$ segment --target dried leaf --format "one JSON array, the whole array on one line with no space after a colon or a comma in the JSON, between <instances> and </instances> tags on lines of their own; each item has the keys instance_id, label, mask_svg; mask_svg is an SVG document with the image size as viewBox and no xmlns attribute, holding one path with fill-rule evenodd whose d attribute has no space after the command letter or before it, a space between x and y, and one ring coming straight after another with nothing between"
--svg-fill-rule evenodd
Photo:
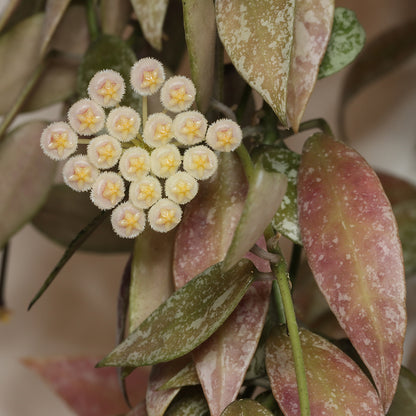
<instances>
[{"instance_id":1,"label":"dried leaf","mask_svg":"<svg viewBox=\"0 0 416 416\"><path fill-rule=\"evenodd\" d=\"M409 370L402 366L400 374L397 390L390 409L387 415L390 416L410 416L416 414L416 376Z\"/></svg>"},{"instance_id":2,"label":"dried leaf","mask_svg":"<svg viewBox=\"0 0 416 416\"><path fill-rule=\"evenodd\" d=\"M315 85L317 78L320 65L325 53L328 43L330 37L334 13L334 0L296 0L294 41L288 82L287 101L287 111L288 119L294 131L297 132L308 101Z\"/></svg>"},{"instance_id":3,"label":"dried leaf","mask_svg":"<svg viewBox=\"0 0 416 416\"><path fill-rule=\"evenodd\" d=\"M271 282L255 282L249 289L235 310L220 328L206 341L193 352L193 356L200 381L209 405L211 416L218 416L230 403L236 399L242 385L246 371L256 350L264 324L268 308Z\"/></svg>"},{"instance_id":4,"label":"dried leaf","mask_svg":"<svg viewBox=\"0 0 416 416\"><path fill-rule=\"evenodd\" d=\"M196 98L198 107L201 112L205 113L208 108L212 94L214 79L215 46L216 36L215 9L213 0L182 0L183 4L185 34L191 67L192 78L196 86L197 94Z\"/></svg>"},{"instance_id":5,"label":"dried leaf","mask_svg":"<svg viewBox=\"0 0 416 416\"><path fill-rule=\"evenodd\" d=\"M204 396L200 388L190 388L181 392L181 394L177 396L167 411L165 415L168 416L209 416L209 410Z\"/></svg>"},{"instance_id":6,"label":"dried leaf","mask_svg":"<svg viewBox=\"0 0 416 416\"><path fill-rule=\"evenodd\" d=\"M0 223L0 248L2 248L9 238L34 216L44 202L51 187L56 169L56 164L45 156L39 146L39 138L47 123L39 121L33 121L20 126L10 132L0 146L0 174L3 179L0 182L0 215L2 219Z\"/></svg>"},{"instance_id":7,"label":"dried leaf","mask_svg":"<svg viewBox=\"0 0 416 416\"><path fill-rule=\"evenodd\" d=\"M404 272L401 248L394 216L387 198L375 173L360 155L352 149L328 136L320 133L309 138L304 147L298 178L299 221L306 255L316 280L330 307L371 373L383 402L384 409L388 409L394 394L399 374L406 321Z\"/></svg>"},{"instance_id":8,"label":"dried leaf","mask_svg":"<svg viewBox=\"0 0 416 416\"><path fill-rule=\"evenodd\" d=\"M356 15L353 11L339 7L335 9L332 31L327 50L320 67L318 77L320 79L329 76L342 69L354 60L364 46L365 40L365 31L357 19Z\"/></svg>"},{"instance_id":9,"label":"dried leaf","mask_svg":"<svg viewBox=\"0 0 416 416\"><path fill-rule=\"evenodd\" d=\"M241 399L230 404L224 411L220 416L270 416L274 415L270 411L255 400L247 399Z\"/></svg>"},{"instance_id":10,"label":"dried leaf","mask_svg":"<svg viewBox=\"0 0 416 416\"><path fill-rule=\"evenodd\" d=\"M137 16L144 36L153 48L160 51L162 47L162 30L168 4L168 0L131 0L132 5Z\"/></svg>"},{"instance_id":11,"label":"dried leaf","mask_svg":"<svg viewBox=\"0 0 416 416\"><path fill-rule=\"evenodd\" d=\"M261 2L250 0L216 0L216 11L218 32L224 46L234 65L243 77L264 99L273 109L283 125L287 125L286 117L287 99L287 90L294 30L295 0L265 0Z\"/></svg>"},{"instance_id":12,"label":"dried leaf","mask_svg":"<svg viewBox=\"0 0 416 416\"><path fill-rule=\"evenodd\" d=\"M267 171L262 168L261 164L257 164L251 181L250 181L248 194L244 206L242 214L223 264L224 270L227 270L246 254L262 235L266 227L272 220L280 206L287 187L287 180L286 176L278 172Z\"/></svg>"},{"instance_id":13,"label":"dried leaf","mask_svg":"<svg viewBox=\"0 0 416 416\"><path fill-rule=\"evenodd\" d=\"M254 277L254 267L250 261L243 259L234 268L223 274L221 264L214 265L193 279L186 285L177 291L163 304L154 312L121 344L99 363L99 366L137 366L150 365L171 360L186 354L202 343L218 329L235 308L250 285Z\"/></svg>"},{"instance_id":14,"label":"dried leaf","mask_svg":"<svg viewBox=\"0 0 416 416\"><path fill-rule=\"evenodd\" d=\"M334 416L356 415L377 416L385 415L377 393L369 380L355 362L335 346L323 338L304 329L300 329L300 337L307 378L311 416L329 415ZM271 383L273 394L286 416L300 416L299 402L291 343L285 327L275 329L267 342L266 357L266 367Z\"/></svg>"},{"instance_id":15,"label":"dried leaf","mask_svg":"<svg viewBox=\"0 0 416 416\"><path fill-rule=\"evenodd\" d=\"M132 13L132 9L131 4L129 0L102 0L100 4L100 20L101 26L103 33L111 35L122 36L123 32L127 25L129 19Z\"/></svg>"},{"instance_id":16,"label":"dried leaf","mask_svg":"<svg viewBox=\"0 0 416 416\"><path fill-rule=\"evenodd\" d=\"M76 237L80 230L92 221L101 211L91 203L88 193L75 192L65 185L53 185L46 201L35 217L33 218L32 223L36 228L49 238L65 247L69 245ZM133 244L131 240L119 238L114 232L108 218L85 242L79 249L81 250L97 252L122 252L131 251Z\"/></svg>"}]
</instances>

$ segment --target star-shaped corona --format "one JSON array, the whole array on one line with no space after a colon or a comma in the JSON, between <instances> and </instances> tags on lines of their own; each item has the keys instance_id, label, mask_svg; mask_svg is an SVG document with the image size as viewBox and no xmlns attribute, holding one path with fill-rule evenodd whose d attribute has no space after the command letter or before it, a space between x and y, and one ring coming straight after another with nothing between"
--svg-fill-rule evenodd
<instances>
[{"instance_id":1,"label":"star-shaped corona","mask_svg":"<svg viewBox=\"0 0 416 416\"><path fill-rule=\"evenodd\" d=\"M161 113L155 113L150 115L147 121L143 131L143 139L146 144L151 147L158 147L164 145L168 143L172 140L173 136L172 125L172 119L168 115Z\"/></svg>"},{"instance_id":2,"label":"star-shaped corona","mask_svg":"<svg viewBox=\"0 0 416 416\"><path fill-rule=\"evenodd\" d=\"M175 228L180 221L182 216L182 211L179 205L172 201L168 199L161 199L154 205L150 209L148 215L148 220L150 225L153 230L160 232L167 232Z\"/></svg>"},{"instance_id":3,"label":"star-shaped corona","mask_svg":"<svg viewBox=\"0 0 416 416\"><path fill-rule=\"evenodd\" d=\"M168 110L177 113L189 109L194 101L196 93L195 87L191 80L186 77L182 76L174 76L167 80L163 86L161 90L161 101L163 106Z\"/></svg>"},{"instance_id":4,"label":"star-shaped corona","mask_svg":"<svg viewBox=\"0 0 416 416\"><path fill-rule=\"evenodd\" d=\"M100 169L107 169L112 167L116 165L119 160L120 156L122 152L122 148L120 142L113 137L106 135L101 135L91 140L88 146L87 150L87 154L93 165Z\"/></svg>"},{"instance_id":5,"label":"star-shaped corona","mask_svg":"<svg viewBox=\"0 0 416 416\"><path fill-rule=\"evenodd\" d=\"M120 175L114 172L104 172L99 175L96 180L92 187L91 192L91 199L94 204L101 209L106 210L114 208L124 197L125 189L124 182Z\"/></svg>"},{"instance_id":6,"label":"star-shaped corona","mask_svg":"<svg viewBox=\"0 0 416 416\"><path fill-rule=\"evenodd\" d=\"M111 216L111 221L113 228L117 235L124 238L135 238L144 230L146 221L146 217L144 211L133 206L128 200L127 202L121 204L114 209Z\"/></svg>"},{"instance_id":7,"label":"star-shaped corona","mask_svg":"<svg viewBox=\"0 0 416 416\"><path fill-rule=\"evenodd\" d=\"M204 140L208 122L204 116L200 113L196 111L186 111L188 112L179 113L175 118L173 122L173 130L175 138L182 144L187 146L194 145L203 141Z\"/></svg>"},{"instance_id":8,"label":"star-shaped corona","mask_svg":"<svg viewBox=\"0 0 416 416\"><path fill-rule=\"evenodd\" d=\"M146 209L150 207L154 204L161 199L162 193L162 188L160 183L158 179L150 175L149 175L138 181L132 182L129 189L129 198L133 205L141 209Z\"/></svg>"},{"instance_id":9,"label":"star-shaped corona","mask_svg":"<svg viewBox=\"0 0 416 416\"><path fill-rule=\"evenodd\" d=\"M89 96L100 105L105 108L112 107L119 104L125 93L125 84L123 78L118 72L111 70L104 70L96 73L90 81L88 88Z\"/></svg>"},{"instance_id":10,"label":"star-shaped corona","mask_svg":"<svg viewBox=\"0 0 416 416\"><path fill-rule=\"evenodd\" d=\"M217 157L213 151L206 146L202 145L191 147L185 152L184 157L183 164L185 171L195 178L202 180L207 179L213 175L217 169L218 163Z\"/></svg>"},{"instance_id":11,"label":"star-shaped corona","mask_svg":"<svg viewBox=\"0 0 416 416\"><path fill-rule=\"evenodd\" d=\"M114 109L109 113L106 124L107 129L110 135L122 142L126 142L131 140L135 138L139 131L141 120L139 114L133 109L129 107L123 106Z\"/></svg>"},{"instance_id":12,"label":"star-shaped corona","mask_svg":"<svg viewBox=\"0 0 416 416\"><path fill-rule=\"evenodd\" d=\"M139 147L132 147L124 151L119 163L119 168L122 175L127 181L132 181L139 180L145 176L150 172L150 155L146 150Z\"/></svg>"},{"instance_id":13,"label":"star-shaped corona","mask_svg":"<svg viewBox=\"0 0 416 416\"><path fill-rule=\"evenodd\" d=\"M220 119L211 125L208 129L206 139L207 144L215 150L221 151L228 152L235 150L241 143L242 139L242 133L241 129L239 125L233 121L228 119Z\"/></svg>"},{"instance_id":14,"label":"star-shaped corona","mask_svg":"<svg viewBox=\"0 0 416 416\"><path fill-rule=\"evenodd\" d=\"M101 130L104 127L105 117L104 109L91 99L82 99L73 104L69 110L68 115L69 123L71 126L78 134L87 136L95 134Z\"/></svg>"},{"instance_id":15,"label":"star-shaped corona","mask_svg":"<svg viewBox=\"0 0 416 416\"><path fill-rule=\"evenodd\" d=\"M181 157L180 153L178 149L174 144L168 144L157 148L152 152L151 157L151 170L154 175L161 178L166 178L175 174L179 167L181 163Z\"/></svg>"},{"instance_id":16,"label":"star-shaped corona","mask_svg":"<svg viewBox=\"0 0 416 416\"><path fill-rule=\"evenodd\" d=\"M135 92L143 96L151 95L157 92L165 81L165 76L162 64L157 60L153 58L143 58L135 63L131 69L130 78L130 82L132 87Z\"/></svg>"},{"instance_id":17,"label":"star-shaped corona","mask_svg":"<svg viewBox=\"0 0 416 416\"><path fill-rule=\"evenodd\" d=\"M63 175L64 182L71 188L76 191L81 192L85 191L90 190L92 186L99 174L99 170L93 166L87 156L82 155L78 155L70 158L65 164L62 171Z\"/></svg>"},{"instance_id":18,"label":"star-shaped corona","mask_svg":"<svg viewBox=\"0 0 416 416\"><path fill-rule=\"evenodd\" d=\"M46 155L55 160L63 160L76 151L78 140L77 136L68 124L63 122L56 122L48 126L43 132L41 138L41 147Z\"/></svg>"}]
</instances>

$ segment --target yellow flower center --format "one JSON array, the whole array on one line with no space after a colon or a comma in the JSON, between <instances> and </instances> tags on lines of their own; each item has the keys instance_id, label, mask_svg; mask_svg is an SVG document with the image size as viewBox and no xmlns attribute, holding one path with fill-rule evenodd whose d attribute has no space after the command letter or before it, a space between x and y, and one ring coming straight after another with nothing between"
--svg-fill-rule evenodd
<instances>
[{"instance_id":1,"label":"yellow flower center","mask_svg":"<svg viewBox=\"0 0 416 416\"><path fill-rule=\"evenodd\" d=\"M173 154L169 154L165 156L160 158L161 173L164 174L168 172L171 174L175 173L176 169L178 165L178 161Z\"/></svg>"},{"instance_id":2,"label":"yellow flower center","mask_svg":"<svg viewBox=\"0 0 416 416\"><path fill-rule=\"evenodd\" d=\"M187 120L184 126L181 130L181 133L186 134L189 140L190 139L201 138L202 136L200 129L202 124L202 122L201 121Z\"/></svg>"},{"instance_id":3,"label":"yellow flower center","mask_svg":"<svg viewBox=\"0 0 416 416\"><path fill-rule=\"evenodd\" d=\"M190 192L192 188L192 184L188 182L180 180L173 186L172 190L175 195L176 195L177 199L181 202L185 199L189 198Z\"/></svg>"},{"instance_id":4,"label":"yellow flower center","mask_svg":"<svg viewBox=\"0 0 416 416\"><path fill-rule=\"evenodd\" d=\"M125 116L120 116L116 122L115 125L116 130L123 134L123 138L125 138L134 131L134 120L133 118L129 118Z\"/></svg>"},{"instance_id":5,"label":"yellow flower center","mask_svg":"<svg viewBox=\"0 0 416 416\"><path fill-rule=\"evenodd\" d=\"M114 182L108 181L105 185L105 187L103 191L102 196L107 199L113 204L117 201L117 199L122 197L122 192L120 184Z\"/></svg>"},{"instance_id":6,"label":"yellow flower center","mask_svg":"<svg viewBox=\"0 0 416 416\"><path fill-rule=\"evenodd\" d=\"M232 129L228 129L217 132L217 141L220 147L222 147L227 151L229 151L231 147L238 140L233 136L232 131Z\"/></svg>"},{"instance_id":7,"label":"yellow flower center","mask_svg":"<svg viewBox=\"0 0 416 416\"><path fill-rule=\"evenodd\" d=\"M79 188L81 188L84 184L88 183L92 183L93 181L91 173L91 168L87 166L83 167L77 165L74 169L74 173L69 177L69 181L76 182Z\"/></svg>"},{"instance_id":8,"label":"yellow flower center","mask_svg":"<svg viewBox=\"0 0 416 416\"><path fill-rule=\"evenodd\" d=\"M159 225L163 225L167 227L169 227L174 224L176 224L177 220L175 213L175 210L166 208L162 208L160 212L159 216L156 222Z\"/></svg>"},{"instance_id":9,"label":"yellow flower center","mask_svg":"<svg viewBox=\"0 0 416 416\"><path fill-rule=\"evenodd\" d=\"M141 84L141 88L147 88L149 89L151 93L155 92L157 88L161 83L162 81L158 75L158 74L157 70L152 70L148 71L144 71L143 74L143 79Z\"/></svg>"},{"instance_id":10,"label":"yellow flower center","mask_svg":"<svg viewBox=\"0 0 416 416\"><path fill-rule=\"evenodd\" d=\"M106 80L105 82L100 89L97 90L98 94L102 96L104 100L104 103L107 104L109 103L111 99L117 99L117 93L120 88L120 86L116 83L109 80Z\"/></svg>"},{"instance_id":11,"label":"yellow flower center","mask_svg":"<svg viewBox=\"0 0 416 416\"><path fill-rule=\"evenodd\" d=\"M111 143L108 143L97 148L98 158L98 163L102 163L104 162L111 163L111 161L115 156L116 151L114 147Z\"/></svg>"},{"instance_id":12,"label":"yellow flower center","mask_svg":"<svg viewBox=\"0 0 416 416\"><path fill-rule=\"evenodd\" d=\"M167 124L157 124L156 128L155 129L155 139L164 143L166 143L172 136L171 129L171 125Z\"/></svg>"},{"instance_id":13,"label":"yellow flower center","mask_svg":"<svg viewBox=\"0 0 416 416\"><path fill-rule=\"evenodd\" d=\"M192 100L192 96L186 92L185 87L181 87L176 89L172 89L170 92L170 100L169 104L172 106L179 106L179 108L184 108L186 105L186 103Z\"/></svg>"},{"instance_id":14,"label":"yellow flower center","mask_svg":"<svg viewBox=\"0 0 416 416\"><path fill-rule=\"evenodd\" d=\"M140 217L140 213L136 213L126 212L123 218L119 221L119 225L124 228L125 228L127 236L128 235L130 235L133 231L141 228L139 223Z\"/></svg>"},{"instance_id":15,"label":"yellow flower center","mask_svg":"<svg viewBox=\"0 0 416 416\"><path fill-rule=\"evenodd\" d=\"M202 174L205 170L213 168L212 167L212 165L209 159L208 155L204 154L196 154L192 156L192 168L193 170L197 170L199 174Z\"/></svg>"},{"instance_id":16,"label":"yellow flower center","mask_svg":"<svg viewBox=\"0 0 416 416\"><path fill-rule=\"evenodd\" d=\"M87 110L82 113L78 114L77 117L80 123L79 130L82 131L86 130L87 128L93 130L95 126L100 120L100 116L95 115L91 108L88 108Z\"/></svg>"},{"instance_id":17,"label":"yellow flower center","mask_svg":"<svg viewBox=\"0 0 416 416\"><path fill-rule=\"evenodd\" d=\"M65 149L71 147L71 145L68 139L68 134L67 132L63 132L61 133L53 133L51 137L51 141L48 145L48 148L52 150L56 150L59 156L62 157L63 154Z\"/></svg>"},{"instance_id":18,"label":"yellow flower center","mask_svg":"<svg viewBox=\"0 0 416 416\"><path fill-rule=\"evenodd\" d=\"M148 184L143 184L140 186L140 190L138 195L137 198L139 201L144 201L148 204L150 204L157 197L155 188L154 184L150 183Z\"/></svg>"},{"instance_id":19,"label":"yellow flower center","mask_svg":"<svg viewBox=\"0 0 416 416\"><path fill-rule=\"evenodd\" d=\"M136 157L130 157L129 162L128 173L133 173L138 175L142 173L146 170L146 166L145 164L146 160L144 156L140 156Z\"/></svg>"}]
</instances>

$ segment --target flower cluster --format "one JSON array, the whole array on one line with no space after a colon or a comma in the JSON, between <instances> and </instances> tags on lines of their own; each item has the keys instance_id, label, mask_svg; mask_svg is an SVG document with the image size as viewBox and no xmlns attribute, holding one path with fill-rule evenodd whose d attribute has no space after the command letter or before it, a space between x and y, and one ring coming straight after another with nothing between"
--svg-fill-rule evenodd
<instances>
[{"instance_id":1,"label":"flower cluster","mask_svg":"<svg viewBox=\"0 0 416 416\"><path fill-rule=\"evenodd\" d=\"M152 58L143 58L132 67L128 86L120 74L112 70L101 70L93 76L88 87L89 98L81 99L72 105L68 113L68 122L53 122L41 134L41 146L46 155L55 160L67 160L63 168L63 178L66 184L75 191L89 191L93 203L102 210L113 209L111 220L115 232L121 237L134 238L144 230L147 221L154 230L161 232L171 231L180 221L182 214L181 206L194 198L198 191L198 180L204 180L214 175L218 164L216 151L230 152L240 145L242 138L241 129L233 120L221 119L208 126L208 122L201 112L189 110L194 102L196 91L191 80L183 76L174 76L165 81L165 75L162 63ZM166 112L154 113L148 117L145 110L141 117L135 109L120 105L127 86L143 97L144 109L148 96L160 91L160 100ZM75 154L79 143L88 143L87 154ZM174 113L175 117L168 115Z\"/></svg>"}]
</instances>

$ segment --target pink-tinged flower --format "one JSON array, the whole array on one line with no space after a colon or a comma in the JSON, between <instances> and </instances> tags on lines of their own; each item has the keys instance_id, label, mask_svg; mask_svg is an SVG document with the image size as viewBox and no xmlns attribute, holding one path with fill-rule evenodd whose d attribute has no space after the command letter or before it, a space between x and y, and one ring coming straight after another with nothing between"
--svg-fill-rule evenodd
<instances>
[{"instance_id":1,"label":"pink-tinged flower","mask_svg":"<svg viewBox=\"0 0 416 416\"><path fill-rule=\"evenodd\" d=\"M217 169L218 163L217 157L213 151L206 146L200 145L188 149L185 153L184 156L183 164L185 171L195 178L203 180L207 179L213 175Z\"/></svg>"},{"instance_id":2,"label":"pink-tinged flower","mask_svg":"<svg viewBox=\"0 0 416 416\"><path fill-rule=\"evenodd\" d=\"M171 230L177 226L181 220L182 215L182 211L179 205L172 201L165 198L160 200L154 205L150 209L148 213L148 221L152 229L158 232L167 232Z\"/></svg>"},{"instance_id":3,"label":"pink-tinged flower","mask_svg":"<svg viewBox=\"0 0 416 416\"><path fill-rule=\"evenodd\" d=\"M91 99L81 99L73 104L70 108L68 114L68 119L71 126L78 134L87 136L95 134L103 129L105 121L105 114L103 108Z\"/></svg>"},{"instance_id":4,"label":"pink-tinged flower","mask_svg":"<svg viewBox=\"0 0 416 416\"><path fill-rule=\"evenodd\" d=\"M175 118L173 122L173 127L174 137L181 143L185 145L194 145L203 141L204 139L207 128L207 121L203 114L197 111L189 111L187 112L179 113Z\"/></svg>"},{"instance_id":5,"label":"pink-tinged flower","mask_svg":"<svg viewBox=\"0 0 416 416\"><path fill-rule=\"evenodd\" d=\"M125 84L121 75L117 72L113 70L103 70L96 73L90 81L88 88L88 93L91 98L100 105L105 108L112 107L119 104L125 92Z\"/></svg>"},{"instance_id":6,"label":"pink-tinged flower","mask_svg":"<svg viewBox=\"0 0 416 416\"><path fill-rule=\"evenodd\" d=\"M143 58L136 62L131 69L130 80L131 85L134 91L143 96L148 96L153 94L159 90L165 80L165 75L163 65L157 60L153 58Z\"/></svg>"},{"instance_id":7,"label":"pink-tinged flower","mask_svg":"<svg viewBox=\"0 0 416 416\"><path fill-rule=\"evenodd\" d=\"M195 87L192 81L188 78L184 76L174 76L167 80L163 86L161 90L161 102L163 106L168 110L177 113L189 109L193 103L195 99L196 91Z\"/></svg>"},{"instance_id":8,"label":"pink-tinged flower","mask_svg":"<svg viewBox=\"0 0 416 416\"><path fill-rule=\"evenodd\" d=\"M114 230L116 234L123 238L134 238L138 236L144 230L146 222L146 217L144 211L135 207L129 202L125 202L116 207L113 211L111 217L111 222Z\"/></svg>"},{"instance_id":9,"label":"pink-tinged flower","mask_svg":"<svg viewBox=\"0 0 416 416\"><path fill-rule=\"evenodd\" d=\"M106 124L107 129L110 135L114 137L123 142L129 141L135 138L138 134L141 122L141 119L138 113L133 109L129 107L123 106L114 109L109 113Z\"/></svg>"},{"instance_id":10,"label":"pink-tinged flower","mask_svg":"<svg viewBox=\"0 0 416 416\"><path fill-rule=\"evenodd\" d=\"M150 175L148 175L140 180L132 182L129 189L129 199L132 204L136 207L142 209L146 209L154 205L157 201L161 199L162 193L162 188L160 183L158 179Z\"/></svg>"},{"instance_id":11,"label":"pink-tinged flower","mask_svg":"<svg viewBox=\"0 0 416 416\"><path fill-rule=\"evenodd\" d=\"M119 165L119 170L122 175L126 180L131 181L139 180L145 176L150 172L150 156L148 152L144 149L139 147L133 147L124 151L121 157Z\"/></svg>"},{"instance_id":12,"label":"pink-tinged flower","mask_svg":"<svg viewBox=\"0 0 416 416\"><path fill-rule=\"evenodd\" d=\"M87 150L87 154L89 159L93 165L100 169L107 169L112 167L116 165L120 157L122 152L122 148L120 142L113 137L106 135L102 135L96 137L90 141Z\"/></svg>"},{"instance_id":13,"label":"pink-tinged flower","mask_svg":"<svg viewBox=\"0 0 416 416\"><path fill-rule=\"evenodd\" d=\"M64 182L72 189L79 192L90 190L93 184L97 178L99 174L99 170L93 166L85 155L78 155L70 158L65 164L62 171Z\"/></svg>"},{"instance_id":14,"label":"pink-tinged flower","mask_svg":"<svg viewBox=\"0 0 416 416\"><path fill-rule=\"evenodd\" d=\"M239 125L235 122L229 119L220 119L211 125L208 129L206 137L206 143L210 146L215 150L226 152L234 151L241 143L242 139L242 131Z\"/></svg>"},{"instance_id":15,"label":"pink-tinged flower","mask_svg":"<svg viewBox=\"0 0 416 416\"><path fill-rule=\"evenodd\" d=\"M47 156L54 160L64 160L77 150L78 138L76 134L66 122L55 122L46 127L42 133L40 140L40 144L43 151Z\"/></svg>"},{"instance_id":16,"label":"pink-tinged flower","mask_svg":"<svg viewBox=\"0 0 416 416\"><path fill-rule=\"evenodd\" d=\"M172 119L168 115L161 113L155 113L150 115L146 122L143 132L143 139L145 143L151 147L158 147L166 144L171 141L173 137L172 124Z\"/></svg>"},{"instance_id":17,"label":"pink-tinged flower","mask_svg":"<svg viewBox=\"0 0 416 416\"><path fill-rule=\"evenodd\" d=\"M185 204L192 200L196 195L198 191L198 183L194 177L185 172L178 172L167 179L165 183L165 192L167 197L174 202L180 204Z\"/></svg>"},{"instance_id":18,"label":"pink-tinged flower","mask_svg":"<svg viewBox=\"0 0 416 416\"><path fill-rule=\"evenodd\" d=\"M157 148L151 153L151 170L153 174L161 178L166 178L175 174L179 167L181 163L181 157L180 153L178 149L174 144L168 144Z\"/></svg>"},{"instance_id":19,"label":"pink-tinged flower","mask_svg":"<svg viewBox=\"0 0 416 416\"><path fill-rule=\"evenodd\" d=\"M99 175L96 180L92 187L90 196L93 203L99 208L103 210L107 210L113 208L124 198L125 192L124 182L121 176L116 173L112 172L104 172Z\"/></svg>"}]
</instances>

